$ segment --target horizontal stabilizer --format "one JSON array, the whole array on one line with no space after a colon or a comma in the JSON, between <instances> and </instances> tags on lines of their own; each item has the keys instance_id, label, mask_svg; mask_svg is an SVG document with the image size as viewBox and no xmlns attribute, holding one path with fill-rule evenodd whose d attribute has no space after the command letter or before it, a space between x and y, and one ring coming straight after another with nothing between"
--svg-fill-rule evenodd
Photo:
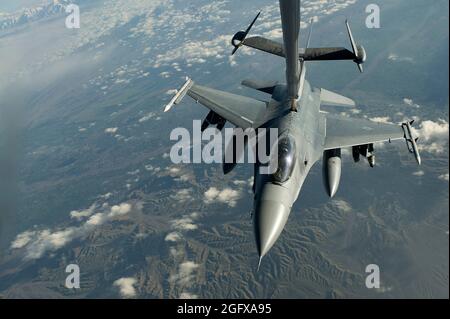
<instances>
[{"instance_id":1,"label":"horizontal stabilizer","mask_svg":"<svg viewBox=\"0 0 450 319\"><path fill-rule=\"evenodd\" d=\"M244 86L269 94L273 94L273 93L275 86L279 83L276 81L268 81L248 80L243 80L241 84Z\"/></svg>"},{"instance_id":2,"label":"horizontal stabilizer","mask_svg":"<svg viewBox=\"0 0 450 319\"><path fill-rule=\"evenodd\" d=\"M351 99L325 89L321 89L321 105L335 106L354 107L356 106L355 102Z\"/></svg>"},{"instance_id":3,"label":"horizontal stabilizer","mask_svg":"<svg viewBox=\"0 0 450 319\"><path fill-rule=\"evenodd\" d=\"M340 47L330 47L328 48L307 48L304 53L300 53L300 57L305 61L322 61L343 60L354 60L355 56L352 52L344 48Z\"/></svg>"},{"instance_id":4,"label":"horizontal stabilizer","mask_svg":"<svg viewBox=\"0 0 450 319\"><path fill-rule=\"evenodd\" d=\"M242 43L243 45L259 50L275 55L282 57L286 57L285 56L284 50L282 44L279 43L259 36L254 36L256 37L252 37L245 39Z\"/></svg>"},{"instance_id":5,"label":"horizontal stabilizer","mask_svg":"<svg viewBox=\"0 0 450 319\"><path fill-rule=\"evenodd\" d=\"M299 59L306 61L324 61L349 60L353 61L357 58L354 53L345 48L341 47L327 47L325 48L312 48L300 49L299 55ZM245 39L242 43L244 45L255 49L281 57L285 57L285 53L282 44L275 41L258 36Z\"/></svg>"}]
</instances>

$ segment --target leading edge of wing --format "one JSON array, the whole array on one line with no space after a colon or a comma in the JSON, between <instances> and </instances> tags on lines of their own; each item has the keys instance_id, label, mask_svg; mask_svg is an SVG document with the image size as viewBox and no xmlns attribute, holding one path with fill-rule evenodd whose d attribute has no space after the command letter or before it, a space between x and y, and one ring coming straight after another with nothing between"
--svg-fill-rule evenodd
<instances>
[{"instance_id":1,"label":"leading edge of wing","mask_svg":"<svg viewBox=\"0 0 450 319\"><path fill-rule=\"evenodd\" d=\"M327 113L326 115L326 135L324 148L325 150L363 145L381 142L396 140L404 138L404 131L401 125L390 124L374 122L369 120L349 118Z\"/></svg>"}]
</instances>

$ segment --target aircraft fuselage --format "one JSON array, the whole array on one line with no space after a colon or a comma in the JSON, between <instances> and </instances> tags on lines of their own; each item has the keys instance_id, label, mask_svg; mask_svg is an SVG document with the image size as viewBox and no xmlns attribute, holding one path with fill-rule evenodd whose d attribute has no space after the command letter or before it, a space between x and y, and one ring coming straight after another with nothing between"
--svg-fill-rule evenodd
<instances>
[{"instance_id":1,"label":"aircraft fuselage","mask_svg":"<svg viewBox=\"0 0 450 319\"><path fill-rule=\"evenodd\" d=\"M299 195L302 186L311 168L322 155L325 141L325 118L320 112L320 91L311 89L309 83L305 81L298 103L297 111L292 111L287 95L288 93L285 85L279 85L275 89L268 107L278 111L279 115L265 123L262 127L267 128L277 128L279 140L287 139L294 145L291 151L295 158L289 158L288 164L279 159L278 166L287 165L278 169L289 170L287 180L277 180L272 175L260 174L258 169L255 169L255 189L253 221L258 252L261 258L268 252L280 235L286 223L292 208ZM289 157L289 150L282 155ZM279 153L284 151L279 149Z\"/></svg>"}]
</instances>

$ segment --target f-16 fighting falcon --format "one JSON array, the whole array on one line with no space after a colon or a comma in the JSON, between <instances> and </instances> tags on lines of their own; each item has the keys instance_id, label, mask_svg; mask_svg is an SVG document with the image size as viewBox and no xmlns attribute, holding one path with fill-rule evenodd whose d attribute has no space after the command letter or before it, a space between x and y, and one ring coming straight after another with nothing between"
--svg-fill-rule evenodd
<instances>
[{"instance_id":1,"label":"f-16 fighting falcon","mask_svg":"<svg viewBox=\"0 0 450 319\"><path fill-rule=\"evenodd\" d=\"M287 221L293 205L297 199L305 179L313 165L322 157L323 161L323 174L326 191L331 198L338 190L341 173L341 148L351 148L354 161L358 162L361 157L365 157L372 168L375 164L374 143L405 139L408 149L414 155L419 166L421 162L415 137L411 128L412 122L407 122L400 125L376 123L368 120L349 118L322 111L321 106L325 105L355 107L355 102L348 98L324 89L312 88L305 78L307 62L317 61L348 60L355 62L361 72L366 58L366 53L363 47L356 44L347 21L346 25L352 50L341 48L309 48L311 30L304 49L299 47L300 20L300 0L279 0L282 24L283 44L259 36L247 37L258 17L259 13L246 30L235 34L232 41L234 55L240 47L245 46L284 58L286 62L286 83L244 80L241 85L267 93L270 97L266 102L213 89L198 85L188 78L186 82L167 105L165 111L181 101L186 94L211 110L202 124L202 129L214 124L221 131L227 121L239 128L278 128L277 170L272 174L261 174L257 168L261 164L256 163L254 173L254 211L253 215L254 231L259 259L258 270L263 256L267 254L280 235ZM224 174L228 173L234 168L235 164L223 164Z\"/></svg>"}]
</instances>

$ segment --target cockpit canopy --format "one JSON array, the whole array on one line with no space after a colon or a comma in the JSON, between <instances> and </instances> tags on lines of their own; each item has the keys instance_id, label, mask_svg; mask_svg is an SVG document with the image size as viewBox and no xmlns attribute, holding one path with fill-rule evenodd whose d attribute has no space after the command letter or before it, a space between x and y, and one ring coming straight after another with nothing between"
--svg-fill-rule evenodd
<instances>
[{"instance_id":1,"label":"cockpit canopy","mask_svg":"<svg viewBox=\"0 0 450 319\"><path fill-rule=\"evenodd\" d=\"M289 135L285 135L280 137L278 141L278 154L275 154L278 156L277 169L272 176L275 183L283 183L287 181L291 177L295 164L297 151L296 150L296 145L295 141L293 137Z\"/></svg>"}]
</instances>

